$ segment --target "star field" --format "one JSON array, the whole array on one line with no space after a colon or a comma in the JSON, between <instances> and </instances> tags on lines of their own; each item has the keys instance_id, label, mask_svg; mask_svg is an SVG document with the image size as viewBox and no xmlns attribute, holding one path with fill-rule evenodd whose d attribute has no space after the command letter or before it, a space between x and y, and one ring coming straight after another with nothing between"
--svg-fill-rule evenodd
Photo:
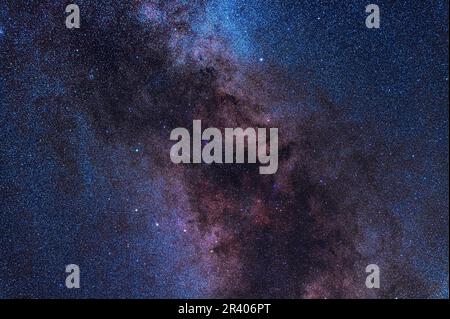
<instances>
[{"instance_id":1,"label":"star field","mask_svg":"<svg viewBox=\"0 0 450 319\"><path fill-rule=\"evenodd\" d=\"M320 1L202 0L134 1L76 0L81 12L81 28L69 30L65 24L65 1L3 1L0 5L0 193L0 298L431 298L448 298L448 1L376 1L381 10L381 29L366 29L365 1ZM275 175L259 175L257 164L173 164L169 158L171 130L180 126L190 129L195 118L205 127L279 127L279 169ZM67 264L79 264L81 271L81 289L67 289L64 284ZM377 263L381 272L381 289L367 289L365 267Z\"/></svg>"}]
</instances>

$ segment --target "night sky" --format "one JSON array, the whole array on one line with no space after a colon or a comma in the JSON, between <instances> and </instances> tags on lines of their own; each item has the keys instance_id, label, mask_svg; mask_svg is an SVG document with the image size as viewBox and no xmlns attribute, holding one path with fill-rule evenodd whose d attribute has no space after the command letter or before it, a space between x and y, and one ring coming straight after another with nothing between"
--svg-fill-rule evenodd
<instances>
[{"instance_id":1,"label":"night sky","mask_svg":"<svg viewBox=\"0 0 450 319\"><path fill-rule=\"evenodd\" d=\"M72 1L0 1L0 298L344 298L448 298L448 193L448 0L300 1L234 0L189 1L123 0L76 0L81 10L81 29L67 29L65 7ZM279 169L275 175L259 175L257 164L175 164L170 161L170 132L177 127L191 128L193 119L202 120L203 127L279 127ZM70 289L65 287L65 265L78 264L81 270L81 289ZM381 29L367 29L365 7L374 2L381 8ZM365 285L367 264L378 264L381 274L381 288L368 290Z\"/></svg>"}]
</instances>

